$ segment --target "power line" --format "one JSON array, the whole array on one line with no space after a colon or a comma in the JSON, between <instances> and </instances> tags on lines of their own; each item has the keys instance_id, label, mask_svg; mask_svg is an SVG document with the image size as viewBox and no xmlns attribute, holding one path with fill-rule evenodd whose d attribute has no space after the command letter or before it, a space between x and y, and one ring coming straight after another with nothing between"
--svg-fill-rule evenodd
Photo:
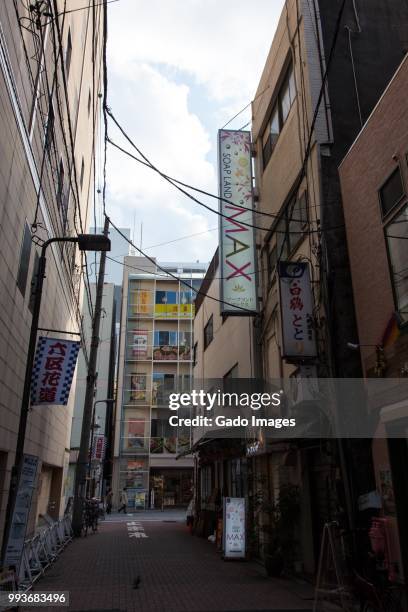
<instances>
[{"instance_id":1,"label":"power line","mask_svg":"<svg viewBox=\"0 0 408 612\"><path fill-rule=\"evenodd\" d=\"M136 161L148 167L153 170L182 193L200 206L217 215L231 221L231 217L207 205L180 187L181 181L173 179L156 167L150 161L134 143L124 129L119 123L113 114L111 109L107 108L107 112L118 128L124 136L135 149L142 157L145 161L143 162L115 143L108 137L108 142ZM254 212L256 214L264 214L267 216L271 216L276 220L281 217L281 214L263 213L254 209L248 208L238 204L233 204L227 200L213 195L186 184L187 188L193 189L220 200L226 201L235 208L244 211ZM263 227L240 220L235 222L243 226L267 232L271 231L271 227ZM287 231L275 230L275 233L288 234L297 234L300 232L294 231ZM307 233L319 233L323 231L319 228L314 230L307 230ZM343 225L330 228L326 228L326 232L345 226ZM302 220L290 219L294 222L303 222Z\"/></svg>"},{"instance_id":2,"label":"power line","mask_svg":"<svg viewBox=\"0 0 408 612\"><path fill-rule=\"evenodd\" d=\"M246 207L240 204L237 204L220 196L196 187L170 176L160 171L160 174L167 179L182 186L207 196L217 200L240 208L246 211L252 212L258 215L269 217L275 219L280 217L279 213L270 213L256 209L257 208ZM153 165L136 157L113 141L108 137L107 142L128 156L144 166L157 171Z\"/></svg>"},{"instance_id":3,"label":"power line","mask_svg":"<svg viewBox=\"0 0 408 612\"><path fill-rule=\"evenodd\" d=\"M185 240L190 238L208 233L220 229L217 227L200 232L194 233L165 242L153 245L146 247L143 248L147 249L156 248L162 246L166 246L166 245Z\"/></svg>"},{"instance_id":4,"label":"power line","mask_svg":"<svg viewBox=\"0 0 408 612\"><path fill-rule=\"evenodd\" d=\"M205 296L212 300L217 302L228 306L240 311L245 312L246 315L256 316L257 313L248 309L242 307L225 301L214 297L209 295L205 292L198 290L193 289L191 285L188 282L163 268L152 258L148 255L141 249L135 245L132 241L123 234L120 230L112 221L108 216L110 225L134 248L144 257L154 265L168 276L172 277L173 279L186 286L191 290L193 290L196 294Z\"/></svg>"},{"instance_id":5,"label":"power line","mask_svg":"<svg viewBox=\"0 0 408 612\"><path fill-rule=\"evenodd\" d=\"M270 87L270 85L267 86L267 87L258 94L257 94L253 100L252 100L237 113L229 120L224 125L221 129L223 129L228 125L243 112L254 102L267 91Z\"/></svg>"},{"instance_id":6,"label":"power line","mask_svg":"<svg viewBox=\"0 0 408 612\"><path fill-rule=\"evenodd\" d=\"M68 147L64 126L65 121L62 115L61 103L57 86L56 93L58 114L60 119L61 131L69 170L71 175L73 165L76 192L75 192L70 178L69 186L72 191L75 206L74 215L74 222L75 230L78 234L75 221L75 216L78 205L81 230L83 232L80 205L80 200L75 161L75 150L73 144L71 117L66 87L64 87L67 110L68 125L70 136L70 153ZM52 27L52 41L55 65L54 70L54 78L55 80L58 69L59 58L61 58L61 70L63 78L63 84L66 85L64 80L65 76L62 45L60 35L59 25L56 21L60 42L58 53L54 29ZM85 292L88 304L89 311L92 316L93 310L92 297L89 277L87 269L82 267L81 273L84 277ZM84 339L85 336L79 302L79 295L77 298L73 285L72 278L69 278L73 291L77 313L77 322L81 329ZM47 70L45 70L47 82L47 90L50 96L47 73ZM86 346L84 344L84 355L87 362ZM86 31L88 32L89 16L87 17L87 27ZM87 256L85 251L83 257L87 263ZM62 233L65 234L65 227L62 227ZM42 39L44 34L40 29ZM69 277L71 273L67 271Z\"/></svg>"},{"instance_id":7,"label":"power line","mask_svg":"<svg viewBox=\"0 0 408 612\"><path fill-rule=\"evenodd\" d=\"M74 297L74 290L72 295L66 292L66 287L60 270L57 264L57 272L61 285L62 290L65 298L70 316L77 319L77 323L84 332L82 326L78 320L79 309ZM39 88L42 76L41 73L45 71L41 69L41 64L40 60L35 59L38 65L38 75L36 81L32 78L33 91L37 91L36 83L38 82L38 86ZM21 24L21 20L15 3L16 15L20 28L23 27L34 37L35 41L39 41L39 36ZM53 208L50 208L46 195L43 190L44 201L52 219L53 216ZM27 68L31 75L32 75L24 40L25 55L28 63ZM42 124L42 128L45 129L45 124L42 120L41 108L38 103L38 111ZM72 290L73 288L72 279L66 269L67 272L65 280L70 281ZM42 188L43 175L41 171L41 177L39 174L40 188L40 192ZM65 267L66 268L66 263L64 257L64 250L62 250L62 261ZM46 85L49 94L48 76L46 72ZM11 73L9 72L14 88L14 79ZM40 50L42 56L43 53L43 43ZM34 161L37 173L38 175L38 169L35 161ZM32 112L29 117L32 121ZM33 103L32 110L36 107ZM48 95L47 99L49 103L50 99ZM18 94L16 91L17 100L18 102ZM21 113L21 108L19 102L18 103ZM38 54L38 49L36 48L36 54ZM74 313L72 310L72 305L74 308ZM87 357L86 352L83 357ZM34 41L34 48L36 46ZM48 165L47 167L47 174L48 172ZM71 298L71 304L69 298Z\"/></svg>"},{"instance_id":8,"label":"power line","mask_svg":"<svg viewBox=\"0 0 408 612\"><path fill-rule=\"evenodd\" d=\"M78 212L81 232L84 233L84 229L82 219L80 201L77 172L75 160L75 148L71 122L69 98L68 93L67 80L63 58L62 35L58 20L53 20L53 25L55 24L57 32L59 50L59 54L61 58L61 70L63 86L67 111L68 129L74 178L76 202L77 205L74 212L74 226L75 224L75 212ZM86 264L85 273L86 278L85 285L86 286L90 304L90 311L93 318L93 307L90 286L90 281L88 271L88 263L86 251L83 251ZM54 27L52 26L54 54L56 50L56 43ZM54 10L57 14L57 0L54 0ZM66 0L65 0L64 7L64 11L65 13ZM64 25L65 18L64 17L63 23ZM58 65L56 64L56 70Z\"/></svg>"},{"instance_id":9,"label":"power line","mask_svg":"<svg viewBox=\"0 0 408 612\"><path fill-rule=\"evenodd\" d=\"M141 272L145 274L159 276L163 278L168 278L168 273L159 274L154 272L150 272L144 269L121 261L107 255L107 259L121 266L136 270L136 271ZM254 276L261 273L270 271L267 268L262 268L252 272L245 272L249 276ZM228 280L228 277L219 276L215 276L210 280ZM195 289L192 290L196 291Z\"/></svg>"},{"instance_id":10,"label":"power line","mask_svg":"<svg viewBox=\"0 0 408 612\"><path fill-rule=\"evenodd\" d=\"M91 8L102 6L106 6L108 4L118 2L121 0L104 0L103 2L94 4L87 6L81 7L74 9L69 10L65 10L62 12L57 14L54 19L59 16L83 10L87 10Z\"/></svg>"},{"instance_id":11,"label":"power line","mask_svg":"<svg viewBox=\"0 0 408 612\"><path fill-rule=\"evenodd\" d=\"M119 0L104 0L103 2L68 10L64 10L60 12L55 12L55 17L52 12L44 11L41 13L41 5L30 5L30 11L37 13L37 17L36 22L30 19L33 24L37 25L38 29L45 27L50 24L54 22L58 17L67 15L68 14L84 10L88 10L95 7L104 6L111 3L119 2ZM40 21L41 16L48 18L52 18L50 20L42 24L41 25Z\"/></svg>"}]
</instances>

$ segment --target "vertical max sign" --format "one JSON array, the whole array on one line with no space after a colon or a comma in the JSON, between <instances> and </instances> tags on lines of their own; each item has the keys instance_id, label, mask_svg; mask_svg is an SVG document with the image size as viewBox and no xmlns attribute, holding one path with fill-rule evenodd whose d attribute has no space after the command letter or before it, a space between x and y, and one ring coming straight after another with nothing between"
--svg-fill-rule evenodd
<instances>
[{"instance_id":1,"label":"vertical max sign","mask_svg":"<svg viewBox=\"0 0 408 612\"><path fill-rule=\"evenodd\" d=\"M220 294L222 302L221 309L222 314L252 315L257 313L257 295L255 243L253 220L252 168L251 163L251 137L249 131L218 130L218 141L219 192L220 198L219 209L221 213L219 245L220 257Z\"/></svg>"}]
</instances>

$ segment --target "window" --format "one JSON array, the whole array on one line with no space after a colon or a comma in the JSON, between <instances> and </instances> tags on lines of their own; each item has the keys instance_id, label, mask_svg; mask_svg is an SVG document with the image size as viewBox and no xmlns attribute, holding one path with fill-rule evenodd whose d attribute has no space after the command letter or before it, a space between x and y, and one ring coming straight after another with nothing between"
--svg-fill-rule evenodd
<instances>
[{"instance_id":1,"label":"window","mask_svg":"<svg viewBox=\"0 0 408 612\"><path fill-rule=\"evenodd\" d=\"M191 355L192 333L189 331L179 331L179 359L187 361L191 360Z\"/></svg>"},{"instance_id":2,"label":"window","mask_svg":"<svg viewBox=\"0 0 408 612\"><path fill-rule=\"evenodd\" d=\"M273 246L271 248L269 244L269 249L270 249L267 254L267 267L268 277L271 283L273 279L274 279L276 270L277 258L277 246L276 244Z\"/></svg>"},{"instance_id":3,"label":"window","mask_svg":"<svg viewBox=\"0 0 408 612\"><path fill-rule=\"evenodd\" d=\"M213 315L211 315L207 323L204 328L204 351L209 345L213 339Z\"/></svg>"},{"instance_id":4,"label":"window","mask_svg":"<svg viewBox=\"0 0 408 612\"><path fill-rule=\"evenodd\" d=\"M130 402L141 403L146 402L147 396L147 375L143 373L139 374L130 374L130 390L128 401Z\"/></svg>"},{"instance_id":5,"label":"window","mask_svg":"<svg viewBox=\"0 0 408 612\"><path fill-rule=\"evenodd\" d=\"M283 259L288 257L296 248L302 238L304 230L306 229L307 219L306 194L304 193L296 202L292 198L285 207L281 218L276 227L277 259Z\"/></svg>"},{"instance_id":6,"label":"window","mask_svg":"<svg viewBox=\"0 0 408 612\"><path fill-rule=\"evenodd\" d=\"M20 255L19 267L17 277L17 286L24 298L25 293L28 273L30 260L31 248L31 240L32 238L30 228L27 222L25 224L23 237L21 246Z\"/></svg>"},{"instance_id":7,"label":"window","mask_svg":"<svg viewBox=\"0 0 408 612\"><path fill-rule=\"evenodd\" d=\"M406 204L393 220L385 227L385 234L388 248L391 276L391 280L393 285L396 307L404 323L408 321L408 204Z\"/></svg>"},{"instance_id":8,"label":"window","mask_svg":"<svg viewBox=\"0 0 408 612\"><path fill-rule=\"evenodd\" d=\"M292 105L296 96L295 78L294 77L293 66L291 65L288 70L281 87L277 95L277 99L269 118L262 137L262 147L263 167L265 168L272 154L283 126L289 114Z\"/></svg>"},{"instance_id":9,"label":"window","mask_svg":"<svg viewBox=\"0 0 408 612\"><path fill-rule=\"evenodd\" d=\"M379 190L379 194L382 216L385 217L403 197L404 191L400 169L401 168L397 167Z\"/></svg>"},{"instance_id":10,"label":"window","mask_svg":"<svg viewBox=\"0 0 408 612\"><path fill-rule=\"evenodd\" d=\"M267 270L270 286L274 280L276 266L278 259L284 260L290 257L302 240L307 227L307 195L304 191L301 196L296 200L291 198L282 211L281 216L269 241L266 254L267 260Z\"/></svg>"},{"instance_id":11,"label":"window","mask_svg":"<svg viewBox=\"0 0 408 612\"><path fill-rule=\"evenodd\" d=\"M65 60L66 76L69 77L70 68L72 55L72 43L71 32L70 27L68 31L67 46Z\"/></svg>"},{"instance_id":12,"label":"window","mask_svg":"<svg viewBox=\"0 0 408 612\"><path fill-rule=\"evenodd\" d=\"M84 157L82 157L81 167L80 176L80 185L81 189L83 188L84 172L85 168L84 161Z\"/></svg>"},{"instance_id":13,"label":"window","mask_svg":"<svg viewBox=\"0 0 408 612\"><path fill-rule=\"evenodd\" d=\"M178 318L178 306L177 291L166 291L158 290L155 294L155 308L154 312L156 318Z\"/></svg>"},{"instance_id":14,"label":"window","mask_svg":"<svg viewBox=\"0 0 408 612\"><path fill-rule=\"evenodd\" d=\"M174 392L175 388L175 374L169 374L154 372L153 375L152 400L152 404L160 406L168 404L168 398L170 393Z\"/></svg>"},{"instance_id":15,"label":"window","mask_svg":"<svg viewBox=\"0 0 408 612\"><path fill-rule=\"evenodd\" d=\"M155 331L154 336L153 359L156 360L177 360L178 356L177 331Z\"/></svg>"},{"instance_id":16,"label":"window","mask_svg":"<svg viewBox=\"0 0 408 612\"><path fill-rule=\"evenodd\" d=\"M289 114L290 109L294 101L296 93L295 86L293 68L291 67L286 77L280 92L279 95L279 103L281 114L281 118L282 124L285 122Z\"/></svg>"}]
</instances>

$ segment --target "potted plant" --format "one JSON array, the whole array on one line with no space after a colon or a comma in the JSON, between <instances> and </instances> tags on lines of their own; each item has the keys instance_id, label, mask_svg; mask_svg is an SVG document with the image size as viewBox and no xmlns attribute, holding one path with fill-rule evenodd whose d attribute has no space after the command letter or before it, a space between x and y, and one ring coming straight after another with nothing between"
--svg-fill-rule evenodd
<instances>
[{"instance_id":1,"label":"potted plant","mask_svg":"<svg viewBox=\"0 0 408 612\"><path fill-rule=\"evenodd\" d=\"M266 572L271 576L280 576L286 567L289 571L293 568L294 557L296 549L296 540L294 534L294 530L300 511L299 487L289 483L281 486L278 501L271 503L262 504L262 510L267 518L267 523L264 527L263 530L267 537L264 555Z\"/></svg>"}]
</instances>

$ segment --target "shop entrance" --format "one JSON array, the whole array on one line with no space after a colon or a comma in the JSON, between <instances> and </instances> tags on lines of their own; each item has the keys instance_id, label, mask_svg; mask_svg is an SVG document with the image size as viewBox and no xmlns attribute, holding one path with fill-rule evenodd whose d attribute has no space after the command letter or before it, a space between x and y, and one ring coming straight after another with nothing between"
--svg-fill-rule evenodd
<instances>
[{"instance_id":1,"label":"shop entrance","mask_svg":"<svg viewBox=\"0 0 408 612\"><path fill-rule=\"evenodd\" d=\"M167 469L156 468L151 469L150 478L151 491L150 492L150 507L158 509L187 506L192 498L193 474L192 469Z\"/></svg>"}]
</instances>

